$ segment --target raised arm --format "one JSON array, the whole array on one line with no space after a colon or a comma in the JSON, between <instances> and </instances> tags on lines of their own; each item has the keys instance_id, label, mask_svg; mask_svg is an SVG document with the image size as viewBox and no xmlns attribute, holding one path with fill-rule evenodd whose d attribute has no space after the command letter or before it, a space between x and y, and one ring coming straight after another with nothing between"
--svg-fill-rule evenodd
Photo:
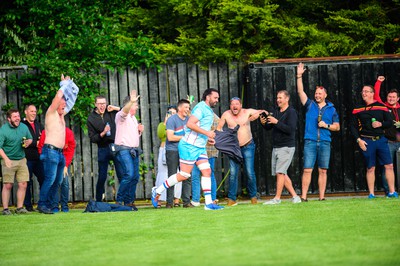
<instances>
[{"instance_id":1,"label":"raised arm","mask_svg":"<svg viewBox=\"0 0 400 266\"><path fill-rule=\"evenodd\" d=\"M132 90L130 94L130 101L126 103L124 107L123 106L122 110L125 114L129 114L129 112L133 104L139 99L140 95L137 95L137 91L136 90Z\"/></svg>"},{"instance_id":2,"label":"raised arm","mask_svg":"<svg viewBox=\"0 0 400 266\"><path fill-rule=\"evenodd\" d=\"M378 76L376 83L375 81L374 89L375 93L374 91L374 100L379 101L377 102L383 103L383 102L380 96L381 85L382 83L385 79L385 77L383 76Z\"/></svg>"},{"instance_id":3,"label":"raised arm","mask_svg":"<svg viewBox=\"0 0 400 266\"><path fill-rule=\"evenodd\" d=\"M64 91L61 89L59 89L56 94L52 101L52 102L48 109L48 112L56 112L61 102L64 95ZM68 76L66 77L65 78L63 74L61 76L61 81L66 81L70 80L70 77Z\"/></svg>"},{"instance_id":4,"label":"raised arm","mask_svg":"<svg viewBox=\"0 0 400 266\"><path fill-rule=\"evenodd\" d=\"M304 88L302 78L302 76L306 70L306 69L303 63L299 63L299 64L297 67L297 75L296 73L297 86L298 94L300 98L300 100L303 106L307 102L307 98L308 98L305 92L304 93Z\"/></svg>"}]
</instances>

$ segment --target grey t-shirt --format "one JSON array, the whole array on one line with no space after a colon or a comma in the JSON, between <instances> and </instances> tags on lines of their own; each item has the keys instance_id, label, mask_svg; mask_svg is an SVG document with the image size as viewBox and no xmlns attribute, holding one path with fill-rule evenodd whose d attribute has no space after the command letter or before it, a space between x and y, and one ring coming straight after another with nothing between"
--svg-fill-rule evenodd
<instances>
[{"instance_id":1,"label":"grey t-shirt","mask_svg":"<svg viewBox=\"0 0 400 266\"><path fill-rule=\"evenodd\" d=\"M170 117L167 121L166 126L166 130L172 130L174 131L174 135L183 136L184 136L185 132L184 129L187 122L189 118L188 116L186 117L182 120L178 115L179 114L175 114ZM180 142L170 142L167 137L166 144L166 150L178 151L178 143Z\"/></svg>"}]
</instances>

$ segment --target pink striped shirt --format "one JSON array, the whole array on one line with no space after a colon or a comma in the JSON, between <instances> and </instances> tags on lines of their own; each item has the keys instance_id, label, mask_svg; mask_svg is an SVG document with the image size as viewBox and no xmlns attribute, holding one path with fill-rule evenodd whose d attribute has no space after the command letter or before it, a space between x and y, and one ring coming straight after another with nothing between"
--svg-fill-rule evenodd
<instances>
[{"instance_id":1,"label":"pink striped shirt","mask_svg":"<svg viewBox=\"0 0 400 266\"><path fill-rule=\"evenodd\" d=\"M116 129L115 142L113 142L117 145L122 145L134 148L139 147L139 141L140 135L138 129L138 122L135 116L130 114L125 114L121 109L116 115L115 121L116 125Z\"/></svg>"}]
</instances>

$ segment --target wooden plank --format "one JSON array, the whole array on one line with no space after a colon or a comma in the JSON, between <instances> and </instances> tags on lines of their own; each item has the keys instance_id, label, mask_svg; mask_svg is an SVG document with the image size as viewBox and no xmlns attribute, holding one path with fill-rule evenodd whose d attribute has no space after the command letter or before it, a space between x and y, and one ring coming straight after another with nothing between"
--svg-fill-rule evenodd
<instances>
[{"instance_id":1,"label":"wooden plank","mask_svg":"<svg viewBox=\"0 0 400 266\"><path fill-rule=\"evenodd\" d=\"M151 138L151 152L149 162L149 166L157 166L158 158L158 154L160 143L157 133L157 128L159 123L164 121L165 116L165 112L160 114L159 94L158 85L158 74L157 69L151 68L148 72L148 83L149 99L150 115L151 121L149 125L146 125L146 130L148 130L150 134ZM146 176L145 183L145 198L151 197L151 190L154 185L155 180L152 176L156 177L156 168L149 172Z\"/></svg>"},{"instance_id":2,"label":"wooden plank","mask_svg":"<svg viewBox=\"0 0 400 266\"><path fill-rule=\"evenodd\" d=\"M176 65L174 64L167 66L167 81L169 93L169 96L171 104L177 104L177 103L179 100L179 94L178 85L177 74L178 70Z\"/></svg>"},{"instance_id":3,"label":"wooden plank","mask_svg":"<svg viewBox=\"0 0 400 266\"><path fill-rule=\"evenodd\" d=\"M177 66L177 76L179 95L179 99L186 99L189 94L188 82L188 78L187 69L186 70L187 64L185 63L178 63Z\"/></svg>"},{"instance_id":4,"label":"wooden plank","mask_svg":"<svg viewBox=\"0 0 400 266\"><path fill-rule=\"evenodd\" d=\"M82 162L83 187L83 191L84 199L86 201L96 197L94 197L95 189L95 184L96 184L93 179L91 163L91 162L90 140L88 136L89 135L83 134L82 130L79 130L80 138L76 138L76 140L81 142ZM78 128L76 131L78 132Z\"/></svg>"},{"instance_id":5,"label":"wooden plank","mask_svg":"<svg viewBox=\"0 0 400 266\"><path fill-rule=\"evenodd\" d=\"M151 154L152 150L151 145L151 131L150 112L151 107L149 101L149 97L147 77L148 75L146 68L139 69L138 76L139 92L141 96L140 101L140 122L145 126L145 130L141 137L141 141L143 152L143 158L141 158L141 163L148 165L151 163ZM151 172L141 176L137 185L136 194L136 198L145 198L145 192L147 192L149 196L151 193L152 183L151 185L152 179ZM148 188L145 187L147 182Z\"/></svg>"},{"instance_id":6,"label":"wooden plank","mask_svg":"<svg viewBox=\"0 0 400 266\"><path fill-rule=\"evenodd\" d=\"M71 187L73 187L74 193L73 192L74 197L73 200L76 201L83 201L84 199L84 195L83 188L84 184L83 175L83 167L82 162L83 164L82 155L82 144L80 140L81 136L80 132L81 132L80 128L76 127L73 127L72 129L74 133L76 142L76 153L75 155L76 163L72 165L73 173L73 181Z\"/></svg>"},{"instance_id":7,"label":"wooden plank","mask_svg":"<svg viewBox=\"0 0 400 266\"><path fill-rule=\"evenodd\" d=\"M195 104L201 101L201 96L199 90L197 72L197 66L192 64L188 64L190 65L187 65L188 91L188 95L193 95L194 97L194 104Z\"/></svg>"}]
</instances>

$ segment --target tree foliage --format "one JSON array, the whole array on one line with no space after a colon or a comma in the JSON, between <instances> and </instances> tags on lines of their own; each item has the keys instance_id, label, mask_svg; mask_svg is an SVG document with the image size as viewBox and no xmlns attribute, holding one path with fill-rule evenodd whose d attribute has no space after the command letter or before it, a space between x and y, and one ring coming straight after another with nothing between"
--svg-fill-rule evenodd
<instances>
[{"instance_id":1,"label":"tree foliage","mask_svg":"<svg viewBox=\"0 0 400 266\"><path fill-rule=\"evenodd\" d=\"M153 36L164 58L183 57L187 60L202 63L236 60L251 61L258 61L269 58L283 58L396 53L400 53L400 30L398 13L400 6L399 0L369 1L357 0L349 1L301 0L207 0L147 0L145 5L138 6L129 10L126 16L122 16L123 28L126 34L131 31L135 32L140 29L146 34Z\"/></svg>"},{"instance_id":2,"label":"tree foliage","mask_svg":"<svg viewBox=\"0 0 400 266\"><path fill-rule=\"evenodd\" d=\"M0 61L2 65L24 64L29 66L29 72L18 79L9 80L8 87L12 89L17 88L24 93L23 101L33 103L41 109L45 109L49 105L57 90L61 73L72 76L80 88L80 93L72 114L73 120L80 125L85 125L89 107L93 105L94 97L101 92L99 85L101 78L99 72L102 67L113 68L127 67L136 68L143 65L148 66L156 66L156 59L158 52L154 46L151 38L145 36L139 31L130 34L130 38L120 33L119 16L125 12L132 5L131 1L117 0L111 1L79 0L65 1L55 0L51 1L43 0L28 1L24 0L17 1L2 1L0 5L0 24L4 30L0 34L1 42Z\"/></svg>"}]
</instances>

